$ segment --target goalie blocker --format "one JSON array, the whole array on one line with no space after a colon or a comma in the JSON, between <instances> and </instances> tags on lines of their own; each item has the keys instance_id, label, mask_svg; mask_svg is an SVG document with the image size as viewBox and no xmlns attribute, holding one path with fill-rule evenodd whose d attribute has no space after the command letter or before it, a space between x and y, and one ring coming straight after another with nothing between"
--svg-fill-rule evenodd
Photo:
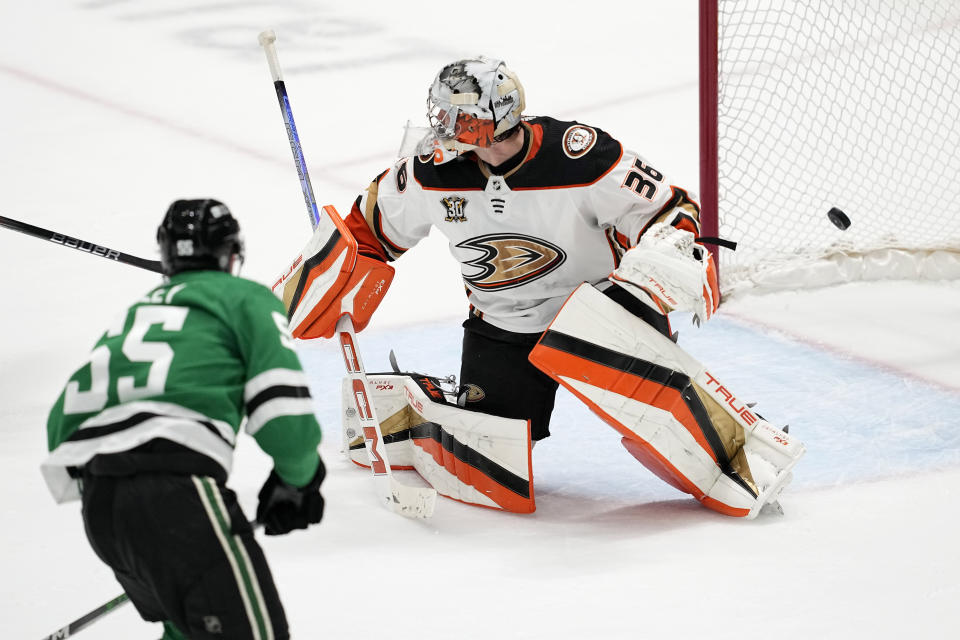
<instances>
[{"instance_id":1,"label":"goalie blocker","mask_svg":"<svg viewBox=\"0 0 960 640\"><path fill-rule=\"evenodd\" d=\"M464 503L519 513L529 513L535 510L532 471L530 428L528 420L508 419L462 408L449 401L438 379L420 374L368 374L372 400L392 469L414 469L440 494ZM353 398L354 391L349 379L344 379L342 390L344 442L351 460L360 466L369 467L370 463L366 453Z\"/></svg>"},{"instance_id":2,"label":"goalie blocker","mask_svg":"<svg viewBox=\"0 0 960 640\"><path fill-rule=\"evenodd\" d=\"M804 445L756 415L701 364L665 336L586 282L573 292L531 353L530 361L576 395L623 436L622 444L629 452L663 480L698 499L705 506L730 516L754 518L765 504L774 502L792 478L791 471L805 451Z\"/></svg>"},{"instance_id":3,"label":"goalie blocker","mask_svg":"<svg viewBox=\"0 0 960 640\"><path fill-rule=\"evenodd\" d=\"M329 338L333 336L338 319L344 314L350 314L356 332L364 329L382 300L393 278L394 268L381 261L358 254L357 242L334 207L323 206L323 213L311 238L303 250L272 286L273 291L282 301L287 310L289 324L293 337L302 339Z\"/></svg>"}]
</instances>

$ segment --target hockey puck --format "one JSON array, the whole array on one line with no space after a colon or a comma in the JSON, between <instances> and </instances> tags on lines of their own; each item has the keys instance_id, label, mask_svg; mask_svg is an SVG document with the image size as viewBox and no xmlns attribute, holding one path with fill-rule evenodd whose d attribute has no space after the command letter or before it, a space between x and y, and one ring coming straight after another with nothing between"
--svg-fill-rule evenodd
<instances>
[{"instance_id":1,"label":"hockey puck","mask_svg":"<svg viewBox=\"0 0 960 640\"><path fill-rule=\"evenodd\" d=\"M829 210L827 214L830 221L840 230L845 230L850 227L851 223L850 219L843 211L835 207Z\"/></svg>"}]
</instances>

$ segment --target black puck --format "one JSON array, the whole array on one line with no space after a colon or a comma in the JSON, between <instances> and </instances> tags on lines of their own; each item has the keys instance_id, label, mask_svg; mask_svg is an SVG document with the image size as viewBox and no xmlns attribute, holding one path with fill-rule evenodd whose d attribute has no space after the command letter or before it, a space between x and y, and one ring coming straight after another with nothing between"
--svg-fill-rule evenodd
<instances>
[{"instance_id":1,"label":"black puck","mask_svg":"<svg viewBox=\"0 0 960 640\"><path fill-rule=\"evenodd\" d=\"M850 227L851 223L850 219L843 211L835 207L829 210L827 214L830 221L840 230L845 230Z\"/></svg>"}]
</instances>

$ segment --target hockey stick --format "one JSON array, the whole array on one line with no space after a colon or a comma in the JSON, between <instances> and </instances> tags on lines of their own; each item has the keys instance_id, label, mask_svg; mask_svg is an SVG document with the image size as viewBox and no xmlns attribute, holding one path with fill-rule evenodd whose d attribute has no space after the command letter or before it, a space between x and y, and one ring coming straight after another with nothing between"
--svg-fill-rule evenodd
<instances>
[{"instance_id":1,"label":"hockey stick","mask_svg":"<svg viewBox=\"0 0 960 640\"><path fill-rule=\"evenodd\" d=\"M62 640L70 637L129 601L129 596L125 593L123 593L113 599L91 611L51 634L41 640ZM259 529L263 524L256 520L251 520L250 525L255 529Z\"/></svg>"},{"instance_id":2,"label":"hockey stick","mask_svg":"<svg viewBox=\"0 0 960 640\"><path fill-rule=\"evenodd\" d=\"M161 263L158 261L141 258L90 242L5 217L0 215L0 226L7 228L89 254L138 267L158 273L162 273Z\"/></svg>"},{"instance_id":3,"label":"hockey stick","mask_svg":"<svg viewBox=\"0 0 960 640\"><path fill-rule=\"evenodd\" d=\"M418 487L402 484L393 477L375 408L370 399L372 395L360 355L355 345L355 333L352 321L349 315L345 314L337 322L336 331L338 335L348 375L351 381L356 408L379 497L386 507L404 516L427 518L433 514L437 493L435 489L428 487Z\"/></svg>"},{"instance_id":4,"label":"hockey stick","mask_svg":"<svg viewBox=\"0 0 960 640\"><path fill-rule=\"evenodd\" d=\"M348 375L352 382L356 407L364 435L365 445L375 482L375 489L383 506L404 516L426 518L432 515L435 505L437 493L433 488L404 485L393 477L374 406L369 400L372 395L360 355L356 347L356 338L352 318L347 313L339 318L336 328ZM276 35L271 29L260 33L258 39L265 52L286 128L288 138L297 168L312 227L316 228L320 222L320 217L282 74L275 45Z\"/></svg>"},{"instance_id":5,"label":"hockey stick","mask_svg":"<svg viewBox=\"0 0 960 640\"><path fill-rule=\"evenodd\" d=\"M320 220L320 215L306 165L288 96L280 67L275 45L276 35L272 30L267 30L260 33L258 37L260 45L264 48L282 114L300 182L312 228L316 228Z\"/></svg>"},{"instance_id":6,"label":"hockey stick","mask_svg":"<svg viewBox=\"0 0 960 640\"><path fill-rule=\"evenodd\" d=\"M44 637L43 640L56 640L65 639L71 637L97 620L128 602L129 598L125 592L106 603L100 606L81 617L49 635Z\"/></svg>"}]
</instances>

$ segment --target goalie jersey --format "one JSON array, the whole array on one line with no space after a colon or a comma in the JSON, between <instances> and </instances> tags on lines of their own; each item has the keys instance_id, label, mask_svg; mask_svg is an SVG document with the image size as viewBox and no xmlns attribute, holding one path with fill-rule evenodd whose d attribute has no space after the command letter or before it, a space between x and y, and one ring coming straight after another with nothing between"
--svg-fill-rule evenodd
<instances>
[{"instance_id":1,"label":"goalie jersey","mask_svg":"<svg viewBox=\"0 0 960 640\"><path fill-rule=\"evenodd\" d=\"M63 501L79 497L73 478L81 465L100 465L105 475L122 475L143 471L206 475L225 480L231 468L233 450L242 421L263 450L273 458L276 471L286 481L298 487L308 482L317 469L320 429L304 373L290 337L282 304L266 287L219 271L187 271L173 276L122 313L99 340L86 363L72 375L50 413L47 425L49 457L40 467L55 499Z\"/></svg>"},{"instance_id":2,"label":"goalie jersey","mask_svg":"<svg viewBox=\"0 0 960 640\"><path fill-rule=\"evenodd\" d=\"M619 142L600 129L575 122L566 122L537 116L520 123L525 132L524 146L517 163L499 175L471 152L445 164L434 164L432 157L406 157L378 176L356 201L346 221L364 254L389 262L400 257L436 227L448 238L450 251L460 264L472 314L503 330L520 333L543 332L569 295L581 282L599 283L607 278L626 250L635 245L646 228L662 220L698 235L700 207L689 192L677 186L635 152L624 150Z\"/></svg>"}]
</instances>

